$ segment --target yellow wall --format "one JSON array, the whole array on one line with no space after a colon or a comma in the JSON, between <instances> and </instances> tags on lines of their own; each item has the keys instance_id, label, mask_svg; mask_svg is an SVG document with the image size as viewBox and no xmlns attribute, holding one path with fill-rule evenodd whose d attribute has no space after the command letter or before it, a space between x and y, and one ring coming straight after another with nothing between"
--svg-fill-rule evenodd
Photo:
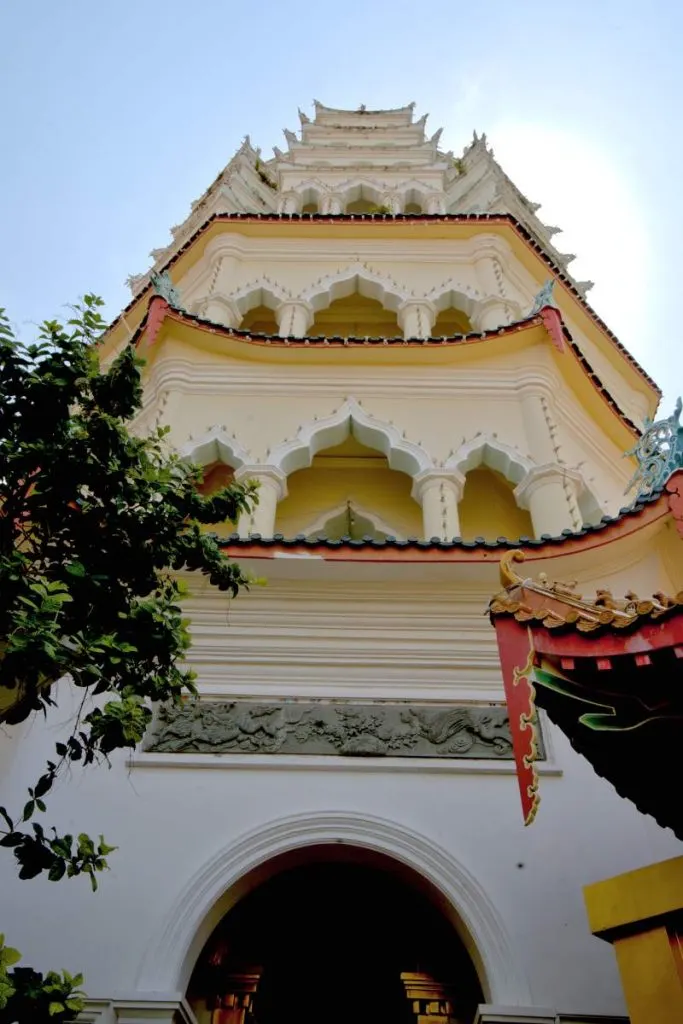
<instances>
[{"instance_id":1,"label":"yellow wall","mask_svg":"<svg viewBox=\"0 0 683 1024\"><path fill-rule=\"evenodd\" d=\"M460 310L452 307L440 311L431 332L433 337L449 337L454 335L467 333L472 331L473 327L467 314Z\"/></svg>"},{"instance_id":2,"label":"yellow wall","mask_svg":"<svg viewBox=\"0 0 683 1024\"><path fill-rule=\"evenodd\" d=\"M479 536L489 539L495 539L500 536L516 539L522 536L534 537L534 533L529 513L516 505L511 486L501 474L487 468L479 468L468 472L462 500L459 505L460 528L463 539L473 539Z\"/></svg>"},{"instance_id":3,"label":"yellow wall","mask_svg":"<svg viewBox=\"0 0 683 1024\"><path fill-rule=\"evenodd\" d=\"M278 331L278 327L274 311L265 305L260 305L249 310L242 320L239 326L240 330L251 331L266 334L277 335Z\"/></svg>"},{"instance_id":4,"label":"yellow wall","mask_svg":"<svg viewBox=\"0 0 683 1024\"><path fill-rule=\"evenodd\" d=\"M353 460L354 466L347 465L350 460L339 459L340 468L329 467L330 458L315 458L311 468L293 473L288 479L289 496L278 505L275 531L289 537L308 532L315 521L327 511L332 512L347 501L361 510L375 514L399 535L420 537L422 533L422 518L420 506L410 497L411 481L408 475L389 469L385 459L370 459L368 468L358 465L362 460Z\"/></svg>"},{"instance_id":5,"label":"yellow wall","mask_svg":"<svg viewBox=\"0 0 683 1024\"><path fill-rule=\"evenodd\" d=\"M402 337L402 332L394 312L383 308L379 301L355 293L347 297L333 301L327 308L319 311L309 332L310 336L368 337Z\"/></svg>"}]
</instances>

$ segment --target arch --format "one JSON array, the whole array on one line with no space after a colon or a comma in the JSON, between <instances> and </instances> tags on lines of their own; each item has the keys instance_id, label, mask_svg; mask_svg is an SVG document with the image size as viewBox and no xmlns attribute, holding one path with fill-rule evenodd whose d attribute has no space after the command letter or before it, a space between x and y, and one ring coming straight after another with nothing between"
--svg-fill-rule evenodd
<instances>
[{"instance_id":1,"label":"arch","mask_svg":"<svg viewBox=\"0 0 683 1024\"><path fill-rule=\"evenodd\" d=\"M303 292L301 298L309 302L316 311L328 307L333 300L344 298L357 292L366 297L379 301L385 308L397 311L399 307L409 296L408 291L392 279L374 270L366 264L359 262L319 279Z\"/></svg>"},{"instance_id":2,"label":"arch","mask_svg":"<svg viewBox=\"0 0 683 1024\"><path fill-rule=\"evenodd\" d=\"M249 462L249 454L234 436L230 436L225 426L214 426L198 439L191 438L179 450L179 455L184 461L203 466L208 466L219 461L236 469Z\"/></svg>"},{"instance_id":3,"label":"arch","mask_svg":"<svg viewBox=\"0 0 683 1024\"><path fill-rule=\"evenodd\" d=\"M501 1005L528 1005L532 1002L528 981L516 961L514 947L497 910L476 878L446 850L416 832L382 818L365 814L316 812L282 818L245 835L205 863L177 896L158 932L152 935L137 976L136 987L143 991L185 991L194 966L209 936L240 895L236 891L249 875L279 855L317 845L344 843L385 855L408 868L431 885L446 902L453 916L455 927L476 967L487 1001Z\"/></svg>"},{"instance_id":4,"label":"arch","mask_svg":"<svg viewBox=\"0 0 683 1024\"><path fill-rule=\"evenodd\" d=\"M337 517L344 515L348 508L349 502L352 506L353 512L361 519L367 521L373 530L386 536L390 536L399 540L406 539L386 521L366 507L355 503L352 498L349 501L328 509L316 518L311 525L305 528L303 532L309 537L324 531L326 524Z\"/></svg>"},{"instance_id":5,"label":"arch","mask_svg":"<svg viewBox=\"0 0 683 1024\"><path fill-rule=\"evenodd\" d=\"M437 312L441 312L451 307L462 310L471 320L475 315L483 298L478 291L463 283L448 279L430 290L424 297L432 302L436 308Z\"/></svg>"},{"instance_id":6,"label":"arch","mask_svg":"<svg viewBox=\"0 0 683 1024\"><path fill-rule=\"evenodd\" d=\"M464 476L469 471L485 466L500 473L513 485L519 484L534 467L534 463L509 445L492 435L479 435L459 448L445 463L445 468L459 470Z\"/></svg>"},{"instance_id":7,"label":"arch","mask_svg":"<svg viewBox=\"0 0 683 1024\"><path fill-rule=\"evenodd\" d=\"M349 435L353 435L364 445L382 452L386 456L390 468L398 470L411 476L433 467L432 459L421 446L405 439L393 425L376 419L365 412L354 398L346 400L338 410L325 419L310 421L300 428L296 438L282 443L271 452L269 462L287 475L298 470L309 467L315 455L322 450L341 444Z\"/></svg>"},{"instance_id":8,"label":"arch","mask_svg":"<svg viewBox=\"0 0 683 1024\"><path fill-rule=\"evenodd\" d=\"M235 305L242 316L246 314L252 309L259 306L266 306L274 310L283 302L290 300L294 297L290 291L265 275L260 278L241 287L226 297Z\"/></svg>"}]
</instances>

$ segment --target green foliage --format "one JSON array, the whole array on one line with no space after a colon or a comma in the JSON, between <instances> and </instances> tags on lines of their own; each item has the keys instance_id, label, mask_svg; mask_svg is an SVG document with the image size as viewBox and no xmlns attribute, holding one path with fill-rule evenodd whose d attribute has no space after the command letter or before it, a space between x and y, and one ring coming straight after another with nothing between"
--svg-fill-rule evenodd
<instances>
[{"instance_id":1,"label":"green foliage","mask_svg":"<svg viewBox=\"0 0 683 1024\"><path fill-rule=\"evenodd\" d=\"M46 810L45 799L62 768L73 763L89 764L123 748L134 748L142 739L157 701L177 701L194 692L193 673L178 665L191 643L180 605L184 590L177 571L187 569L204 573L215 587L234 595L250 581L227 559L201 525L236 519L256 502L255 486L231 485L208 499L197 493L202 474L168 452L164 428L144 437L130 432L130 421L141 408L140 360L128 345L105 372L100 367L96 346L104 329L98 297L86 296L68 323L45 322L35 344L25 345L16 339L0 309L0 722L15 724L36 711L50 712L55 681L67 674L83 692L83 703L71 736L61 744L32 789L21 814L0 810L6 827L0 845L13 850L22 879L45 873L52 881L85 873L94 888L113 848L84 834L75 839L30 820Z\"/></svg>"},{"instance_id":2,"label":"green foliage","mask_svg":"<svg viewBox=\"0 0 683 1024\"><path fill-rule=\"evenodd\" d=\"M84 993L78 988L83 982L82 975L71 976L66 970L59 974L51 970L46 976L30 968L16 967L12 970L7 969L20 961L20 953L4 945L4 936L0 935L0 1024L49 1024L65 1024L74 1020L84 1008Z\"/></svg>"}]
</instances>

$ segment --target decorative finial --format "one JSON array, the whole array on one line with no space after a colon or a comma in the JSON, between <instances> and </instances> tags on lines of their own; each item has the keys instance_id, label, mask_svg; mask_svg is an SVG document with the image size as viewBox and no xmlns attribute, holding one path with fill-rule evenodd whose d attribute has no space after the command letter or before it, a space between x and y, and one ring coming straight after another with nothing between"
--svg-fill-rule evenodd
<instances>
[{"instance_id":1,"label":"decorative finial","mask_svg":"<svg viewBox=\"0 0 683 1024\"><path fill-rule=\"evenodd\" d=\"M181 301L180 292L174 286L168 271L158 272L152 271L150 275L150 282L155 293L167 301L169 305L175 308L181 308Z\"/></svg>"},{"instance_id":2,"label":"decorative finial","mask_svg":"<svg viewBox=\"0 0 683 1024\"><path fill-rule=\"evenodd\" d=\"M443 132L443 128L439 128L429 140L431 145L437 146L440 140L441 136Z\"/></svg>"},{"instance_id":3,"label":"decorative finial","mask_svg":"<svg viewBox=\"0 0 683 1024\"><path fill-rule=\"evenodd\" d=\"M296 134L290 130L286 129L283 129L283 133L289 146L298 144L298 140Z\"/></svg>"},{"instance_id":4,"label":"decorative finial","mask_svg":"<svg viewBox=\"0 0 683 1024\"><path fill-rule=\"evenodd\" d=\"M535 297L529 316L533 316L545 307L549 306L557 308L556 304L553 297L554 279L548 279Z\"/></svg>"},{"instance_id":5,"label":"decorative finial","mask_svg":"<svg viewBox=\"0 0 683 1024\"><path fill-rule=\"evenodd\" d=\"M299 118L302 125L310 123L310 120L306 114L299 108L298 113Z\"/></svg>"},{"instance_id":6,"label":"decorative finial","mask_svg":"<svg viewBox=\"0 0 683 1024\"><path fill-rule=\"evenodd\" d=\"M519 549L514 549L505 553L501 558L499 566L501 585L505 588L522 584L524 580L512 569L512 562L525 562L525 555L523 551Z\"/></svg>"},{"instance_id":7,"label":"decorative finial","mask_svg":"<svg viewBox=\"0 0 683 1024\"><path fill-rule=\"evenodd\" d=\"M683 428L680 423L683 402L679 396L673 413L670 417L654 422L646 417L643 432L635 446L624 454L624 458L634 456L637 460L638 466L626 489L626 493L636 489L636 498L648 495L661 489L670 475L677 469L683 468Z\"/></svg>"}]
</instances>

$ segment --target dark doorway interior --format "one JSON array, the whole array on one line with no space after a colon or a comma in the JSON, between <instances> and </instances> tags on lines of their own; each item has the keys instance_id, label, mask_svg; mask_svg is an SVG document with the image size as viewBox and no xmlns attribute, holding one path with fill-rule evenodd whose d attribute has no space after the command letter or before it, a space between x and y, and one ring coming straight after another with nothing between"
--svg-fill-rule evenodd
<instances>
[{"instance_id":1,"label":"dark doorway interior","mask_svg":"<svg viewBox=\"0 0 683 1024\"><path fill-rule=\"evenodd\" d=\"M417 1016L401 975L407 972L423 973L442 985L452 1001L454 1022L470 1024L477 1006L483 999L477 976L469 957L452 925L426 894L409 885L398 873L365 863L330 859L330 851L322 847L320 860L284 869L251 891L226 915L211 937L195 968L188 994L191 1003L214 1007L240 972L258 971L259 981L243 1024L416 1024ZM200 1016L207 1022L214 1016L205 1011Z\"/></svg>"}]
</instances>

